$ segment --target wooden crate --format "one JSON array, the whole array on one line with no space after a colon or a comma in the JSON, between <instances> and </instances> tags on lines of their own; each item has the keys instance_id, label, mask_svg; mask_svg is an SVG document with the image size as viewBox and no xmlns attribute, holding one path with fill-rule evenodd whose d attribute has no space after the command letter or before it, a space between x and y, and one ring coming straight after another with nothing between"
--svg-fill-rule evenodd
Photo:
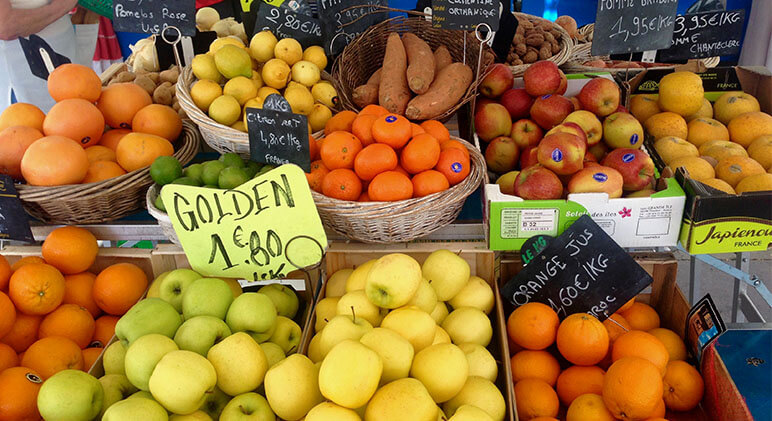
<instances>
[{"instance_id":1,"label":"wooden crate","mask_svg":"<svg viewBox=\"0 0 772 421\"><path fill-rule=\"evenodd\" d=\"M403 243L386 245L353 243L332 243L327 251L324 266L326 275L330 275L341 269L351 268L390 253L403 253L411 256L421 263L434 251L442 248L455 252L470 265L471 273L487 281L494 289L496 304L490 316L494 334L489 349L498 363L498 376L496 383L505 398L507 409L505 421L518 421L515 412L514 393L511 372L506 327L501 299L496 283L495 256L483 242L453 242L451 243ZM304 337L301 343L301 353L307 354L308 346L314 334L316 319L312 312L304 329ZM326 277L315 302L325 298Z\"/></svg>"}]
</instances>

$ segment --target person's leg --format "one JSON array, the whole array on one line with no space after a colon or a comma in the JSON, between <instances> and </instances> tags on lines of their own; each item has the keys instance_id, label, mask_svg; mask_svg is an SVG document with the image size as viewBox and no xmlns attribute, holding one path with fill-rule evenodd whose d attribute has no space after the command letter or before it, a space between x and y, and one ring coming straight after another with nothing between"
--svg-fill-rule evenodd
<instances>
[{"instance_id":1,"label":"person's leg","mask_svg":"<svg viewBox=\"0 0 772 421\"><path fill-rule=\"evenodd\" d=\"M11 83L9 75L9 70L7 66L6 53L6 44L10 42L0 40L0 113L11 104Z\"/></svg>"}]
</instances>

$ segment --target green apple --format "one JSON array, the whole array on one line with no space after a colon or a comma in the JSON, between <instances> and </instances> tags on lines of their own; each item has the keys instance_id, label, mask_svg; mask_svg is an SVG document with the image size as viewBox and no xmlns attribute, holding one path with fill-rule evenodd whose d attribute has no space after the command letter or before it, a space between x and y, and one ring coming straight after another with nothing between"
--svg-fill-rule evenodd
<instances>
[{"instance_id":1,"label":"green apple","mask_svg":"<svg viewBox=\"0 0 772 421\"><path fill-rule=\"evenodd\" d=\"M196 316L206 315L221 319L225 319L226 314L231 304L234 300L232 290L225 281L215 278L201 278L194 281L188 285L182 297L182 314L186 320Z\"/></svg>"},{"instance_id":2,"label":"green apple","mask_svg":"<svg viewBox=\"0 0 772 421\"><path fill-rule=\"evenodd\" d=\"M191 414L185 415L180 415L174 414L169 416L169 421L212 421L212 418L205 412L200 410Z\"/></svg>"},{"instance_id":3,"label":"green apple","mask_svg":"<svg viewBox=\"0 0 772 421\"><path fill-rule=\"evenodd\" d=\"M383 369L380 383L385 384L398 379L409 376L410 369L414 356L414 350L409 341L391 329L378 327L362 336L360 340L361 343L374 351L380 356L383 363Z\"/></svg>"},{"instance_id":4,"label":"green apple","mask_svg":"<svg viewBox=\"0 0 772 421\"><path fill-rule=\"evenodd\" d=\"M398 420L425 421L436 421L438 412L437 406L424 386L420 381L412 378L403 378L387 384L378 390L367 405L365 416L366 421L391 421Z\"/></svg>"},{"instance_id":5,"label":"green apple","mask_svg":"<svg viewBox=\"0 0 772 421\"><path fill-rule=\"evenodd\" d=\"M422 265L422 271L423 275L430 283L437 294L438 300L443 301L447 301L456 296L468 281L470 276L470 267L468 263L456 254L448 250L437 250L429 255Z\"/></svg>"},{"instance_id":6,"label":"green apple","mask_svg":"<svg viewBox=\"0 0 772 421\"><path fill-rule=\"evenodd\" d=\"M407 305L413 305L430 314L435 308L438 302L436 293L427 280L422 276L418 289L411 300Z\"/></svg>"},{"instance_id":7,"label":"green apple","mask_svg":"<svg viewBox=\"0 0 772 421\"><path fill-rule=\"evenodd\" d=\"M416 354L410 372L410 376L421 381L436 403L441 403L447 401L457 394L463 387L468 376L468 362L465 354L458 346L451 344L437 344L426 348Z\"/></svg>"},{"instance_id":8,"label":"green apple","mask_svg":"<svg viewBox=\"0 0 772 421\"><path fill-rule=\"evenodd\" d=\"M383 369L383 364L380 356L370 348L355 340L348 339L341 342L334 347L323 360L319 372L319 388L324 397L341 406L351 409L357 408L366 404L377 390L380 382Z\"/></svg>"},{"instance_id":9,"label":"green apple","mask_svg":"<svg viewBox=\"0 0 772 421\"><path fill-rule=\"evenodd\" d=\"M477 308L489 315L495 303L494 293L490 285L484 280L476 276L471 276L466 284L448 303L455 309L463 307L470 307Z\"/></svg>"},{"instance_id":10,"label":"green apple","mask_svg":"<svg viewBox=\"0 0 772 421\"><path fill-rule=\"evenodd\" d=\"M174 337L174 342L176 342L180 349L193 351L205 357L211 347L231 335L231 331L227 324L221 319L210 316L195 316L185 321L179 328Z\"/></svg>"},{"instance_id":11,"label":"green apple","mask_svg":"<svg viewBox=\"0 0 772 421\"><path fill-rule=\"evenodd\" d=\"M463 343L458 345L461 350L465 353L469 367L469 376L476 376L484 378L494 383L498 375L498 367L495 359L489 351L484 347L482 345L470 343Z\"/></svg>"},{"instance_id":12,"label":"green apple","mask_svg":"<svg viewBox=\"0 0 772 421\"><path fill-rule=\"evenodd\" d=\"M374 263L366 278L365 289L368 298L376 305L383 308L394 309L407 304L412 299L419 287L422 277L421 267L416 260L407 255L399 253L393 253L381 257Z\"/></svg>"},{"instance_id":13,"label":"green apple","mask_svg":"<svg viewBox=\"0 0 772 421\"><path fill-rule=\"evenodd\" d=\"M160 404L153 400L144 398L135 398L121 401L114 404L107 410L102 418L102 421L165 421L169 419L167 412Z\"/></svg>"},{"instance_id":14,"label":"green apple","mask_svg":"<svg viewBox=\"0 0 772 421\"><path fill-rule=\"evenodd\" d=\"M216 372L208 360L195 352L183 350L168 352L158 363L149 380L149 389L155 399L171 412L183 415L192 413L199 409L206 399L207 395L213 391L216 383Z\"/></svg>"},{"instance_id":15,"label":"green apple","mask_svg":"<svg viewBox=\"0 0 772 421\"><path fill-rule=\"evenodd\" d=\"M259 344L265 355L268 363L269 368L273 366L277 363L284 359L286 356L282 348L278 345L274 343L270 342L264 342Z\"/></svg>"},{"instance_id":16,"label":"green apple","mask_svg":"<svg viewBox=\"0 0 772 421\"><path fill-rule=\"evenodd\" d=\"M412 344L416 353L431 345L434 339L437 325L430 315L413 306L408 307L403 307L392 311L386 316L381 324L381 327L389 328L402 336Z\"/></svg>"},{"instance_id":17,"label":"green apple","mask_svg":"<svg viewBox=\"0 0 772 421\"><path fill-rule=\"evenodd\" d=\"M495 421L503 421L506 411L506 404L503 396L501 392L494 383L486 379L470 375L461 391L451 399L443 404L442 407L447 416L453 416L458 408L464 405L472 405L483 410Z\"/></svg>"},{"instance_id":18,"label":"green apple","mask_svg":"<svg viewBox=\"0 0 772 421\"><path fill-rule=\"evenodd\" d=\"M150 334L141 337L134 341L126 352L125 361L126 378L137 388L148 392L149 388L148 382L156 366L163 356L172 351L179 350L178 345L171 339L163 335L157 334Z\"/></svg>"},{"instance_id":19,"label":"green apple","mask_svg":"<svg viewBox=\"0 0 772 421\"><path fill-rule=\"evenodd\" d=\"M314 310L316 319L315 324L315 331L319 332L324 329L324 328L331 319L337 315L337 304L341 297L327 297L318 301Z\"/></svg>"},{"instance_id":20,"label":"green apple","mask_svg":"<svg viewBox=\"0 0 772 421\"><path fill-rule=\"evenodd\" d=\"M436 329L435 333L435 337L432 343L432 345L434 345L442 343L452 343L452 342L449 335L448 334L441 326L437 326Z\"/></svg>"},{"instance_id":21,"label":"green apple","mask_svg":"<svg viewBox=\"0 0 772 421\"><path fill-rule=\"evenodd\" d=\"M377 260L375 259L368 261L354 269L346 281L345 291L349 292L357 290L364 290L365 288L367 276L370 270Z\"/></svg>"},{"instance_id":22,"label":"green apple","mask_svg":"<svg viewBox=\"0 0 772 421\"><path fill-rule=\"evenodd\" d=\"M371 325L376 326L380 325L382 318L380 314L380 308L374 304L367 296L364 290L357 290L345 294L338 300L336 313L339 315L346 315L367 320Z\"/></svg>"},{"instance_id":23,"label":"green apple","mask_svg":"<svg viewBox=\"0 0 772 421\"><path fill-rule=\"evenodd\" d=\"M290 319L294 318L297 313L299 305L299 300L294 290L284 285L276 283L263 286L257 292L267 295L273 302L280 316L286 317Z\"/></svg>"},{"instance_id":24,"label":"green apple","mask_svg":"<svg viewBox=\"0 0 772 421\"><path fill-rule=\"evenodd\" d=\"M302 330L299 325L289 318L282 316L278 316L276 322L276 327L269 341L279 345L286 354L297 352L302 334Z\"/></svg>"},{"instance_id":25,"label":"green apple","mask_svg":"<svg viewBox=\"0 0 772 421\"><path fill-rule=\"evenodd\" d=\"M488 413L481 409L475 406L467 404L462 406L458 407L454 415L448 421L494 421Z\"/></svg>"},{"instance_id":26,"label":"green apple","mask_svg":"<svg viewBox=\"0 0 772 421\"><path fill-rule=\"evenodd\" d=\"M163 280L171 271L168 271L161 274L157 277L155 279L150 285L147 292L146 298L160 298L160 287Z\"/></svg>"},{"instance_id":27,"label":"green apple","mask_svg":"<svg viewBox=\"0 0 772 421\"><path fill-rule=\"evenodd\" d=\"M67 369L56 373L45 381L38 391L37 404L41 417L48 421L91 420L99 415L102 405L104 395L101 383L96 378L81 370Z\"/></svg>"},{"instance_id":28,"label":"green apple","mask_svg":"<svg viewBox=\"0 0 772 421\"><path fill-rule=\"evenodd\" d=\"M343 296L346 292L346 284L349 277L353 272L353 269L348 268L339 270L332 274L327 280L325 291L325 297L339 297Z\"/></svg>"},{"instance_id":29,"label":"green apple","mask_svg":"<svg viewBox=\"0 0 772 421\"><path fill-rule=\"evenodd\" d=\"M226 394L234 396L254 390L263 383L264 376L268 368L268 361L260 345L250 336L243 332L237 332L211 347L207 354L207 358L215 369L217 376L217 386Z\"/></svg>"},{"instance_id":30,"label":"green apple","mask_svg":"<svg viewBox=\"0 0 772 421\"><path fill-rule=\"evenodd\" d=\"M352 316L340 315L332 318L321 334L320 343L320 349L322 357L325 358L332 348L339 343L347 339L358 340L366 333L373 330L373 326L366 320L362 318L353 318Z\"/></svg>"},{"instance_id":31,"label":"green apple","mask_svg":"<svg viewBox=\"0 0 772 421\"><path fill-rule=\"evenodd\" d=\"M354 411L350 409L342 407L331 402L323 402L311 409L305 417L305 421L361 421L360 416Z\"/></svg>"},{"instance_id":32,"label":"green apple","mask_svg":"<svg viewBox=\"0 0 772 421\"><path fill-rule=\"evenodd\" d=\"M226 405L221 414L219 420L222 421L275 421L276 418L267 401L264 397L254 392L238 394Z\"/></svg>"},{"instance_id":33,"label":"green apple","mask_svg":"<svg viewBox=\"0 0 772 421\"><path fill-rule=\"evenodd\" d=\"M271 367L266 374L264 383L267 400L275 414L282 419L290 421L298 420L305 416L309 410L324 400L319 389L319 370L308 357L298 354L293 354Z\"/></svg>"},{"instance_id":34,"label":"green apple","mask_svg":"<svg viewBox=\"0 0 772 421\"><path fill-rule=\"evenodd\" d=\"M225 319L232 332L245 332L249 334L259 343L263 342L269 339L276 327L276 321L278 314L277 310L272 300L266 295L259 293L247 292L234 299Z\"/></svg>"},{"instance_id":35,"label":"green apple","mask_svg":"<svg viewBox=\"0 0 772 421\"><path fill-rule=\"evenodd\" d=\"M108 374L99 378L103 391L103 398L102 407L100 411L100 416L103 416L106 410L112 405L117 402L127 398L134 393L137 392L137 388L133 385L131 383L126 376L118 374Z\"/></svg>"},{"instance_id":36,"label":"green apple","mask_svg":"<svg viewBox=\"0 0 772 421\"><path fill-rule=\"evenodd\" d=\"M152 395L149 391L139 390L128 397L127 399L139 398L143 398L153 400L155 400Z\"/></svg>"},{"instance_id":37,"label":"green apple","mask_svg":"<svg viewBox=\"0 0 772 421\"><path fill-rule=\"evenodd\" d=\"M103 366L105 374L118 374L125 375L125 357L127 350L126 346L120 341L115 341L107 347L103 353L102 359L103 361Z\"/></svg>"},{"instance_id":38,"label":"green apple","mask_svg":"<svg viewBox=\"0 0 772 421\"><path fill-rule=\"evenodd\" d=\"M217 387L214 387L214 389L211 393L207 393L203 403L198 410L204 412L211 418L215 420L219 419L221 413L231 399L232 398Z\"/></svg>"},{"instance_id":39,"label":"green apple","mask_svg":"<svg viewBox=\"0 0 772 421\"><path fill-rule=\"evenodd\" d=\"M467 307L462 307L452 311L445 319L442 324L443 329L450 335L452 342L457 344L464 343L476 343L483 346L488 346L492 338L492 327L491 322L487 315L477 308Z\"/></svg>"},{"instance_id":40,"label":"green apple","mask_svg":"<svg viewBox=\"0 0 772 421\"><path fill-rule=\"evenodd\" d=\"M442 323L449 313L447 306L443 301L438 301L435 307L430 314L435 321L438 325Z\"/></svg>"},{"instance_id":41,"label":"green apple","mask_svg":"<svg viewBox=\"0 0 772 421\"><path fill-rule=\"evenodd\" d=\"M156 333L172 338L183 320L180 315L171 304L159 298L147 298L137 303L124 315L120 319L117 323L115 329L115 335L127 346L136 339L147 334Z\"/></svg>"},{"instance_id":42,"label":"green apple","mask_svg":"<svg viewBox=\"0 0 772 421\"><path fill-rule=\"evenodd\" d=\"M159 297L164 300L170 303L178 312L182 312L182 297L185 291L190 284L197 279L201 279L201 275L190 269L183 268L176 269L168 273L164 278L160 286Z\"/></svg>"}]
</instances>

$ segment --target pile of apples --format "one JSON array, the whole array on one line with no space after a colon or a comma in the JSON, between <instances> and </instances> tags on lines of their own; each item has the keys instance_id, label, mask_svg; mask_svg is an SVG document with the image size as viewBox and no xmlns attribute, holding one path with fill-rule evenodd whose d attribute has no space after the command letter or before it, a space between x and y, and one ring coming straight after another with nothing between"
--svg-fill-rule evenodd
<instances>
[{"instance_id":1,"label":"pile of apples","mask_svg":"<svg viewBox=\"0 0 772 421\"><path fill-rule=\"evenodd\" d=\"M278 364L275 369L295 358L303 361L304 371L288 367L282 370L285 377L298 379L292 390L308 390L309 395L294 394L284 411L275 406L275 392L267 387L267 399L278 416L286 420L325 421L390 421L403 420L502 421L505 416L507 403L494 382L499 374L496 360L487 348L494 335L489 315L495 305L494 291L486 281L470 274L470 264L451 251L439 250L429 255L421 266L413 257L403 254L389 254L352 269L340 269L327 280L323 297L315 307L315 333L307 348L308 359L299 355Z\"/></svg>"},{"instance_id":2,"label":"pile of apples","mask_svg":"<svg viewBox=\"0 0 772 421\"><path fill-rule=\"evenodd\" d=\"M293 290L280 284L265 285L257 292L242 292L236 281L206 278L191 269L179 269L162 274L155 280L148 293L148 297L138 302L118 321L115 331L117 339L103 353L104 376L98 379L83 372L64 370L49 378L42 386L38 398L41 415L46 420L82 419L89 420L99 417L104 421L139 419L149 421L173 419L222 420L239 420L251 414L261 420L275 420L273 412L263 396L255 392L270 386L271 368L285 359L285 355L296 352L300 341L301 329L293 320L299 308L299 300ZM175 414L187 416L192 418L175 418Z\"/></svg>"},{"instance_id":3,"label":"pile of apples","mask_svg":"<svg viewBox=\"0 0 772 421\"><path fill-rule=\"evenodd\" d=\"M586 83L576 97L565 97L568 79L552 61L540 61L530 66L523 75L523 88L513 89L514 79L508 66L496 64L481 83L480 90L483 96L476 101L475 126L477 135L486 145L485 156L489 171L502 175L497 180L503 193L534 200L560 199L571 193L607 193L610 198L626 197L646 197L653 194L654 164L646 152L640 149L643 143L643 128L636 118L620 105L620 90L616 83L607 78L597 77Z\"/></svg>"}]
</instances>

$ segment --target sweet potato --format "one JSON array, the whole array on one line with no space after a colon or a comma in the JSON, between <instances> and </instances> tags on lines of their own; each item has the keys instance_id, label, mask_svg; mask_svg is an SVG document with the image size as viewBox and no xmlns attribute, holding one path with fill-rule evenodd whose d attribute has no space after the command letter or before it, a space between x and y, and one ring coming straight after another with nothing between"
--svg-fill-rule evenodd
<instances>
[{"instance_id":1,"label":"sweet potato","mask_svg":"<svg viewBox=\"0 0 772 421\"><path fill-rule=\"evenodd\" d=\"M419 95L412 99L408 104L405 115L408 119L415 120L423 120L435 118L457 104L459 100L463 97L472 81L473 77L473 73L470 67L462 63L457 62L447 66L439 72L429 89L425 94Z\"/></svg>"},{"instance_id":2,"label":"sweet potato","mask_svg":"<svg viewBox=\"0 0 772 421\"><path fill-rule=\"evenodd\" d=\"M379 85L380 83L382 69L378 69L375 73L373 73L366 83L355 88L352 94L353 101L358 107L363 108L368 105L374 104L378 102Z\"/></svg>"},{"instance_id":3,"label":"sweet potato","mask_svg":"<svg viewBox=\"0 0 772 421\"><path fill-rule=\"evenodd\" d=\"M453 62L453 60L449 52L445 46L440 46L434 51L435 69L435 76L439 74L439 71Z\"/></svg>"},{"instance_id":4,"label":"sweet potato","mask_svg":"<svg viewBox=\"0 0 772 421\"><path fill-rule=\"evenodd\" d=\"M415 94L423 94L428 90L435 75L435 66L433 53L429 45L414 34L410 33L406 33L402 35L402 39L406 52L408 62L407 73L408 86Z\"/></svg>"},{"instance_id":5,"label":"sweet potato","mask_svg":"<svg viewBox=\"0 0 772 421\"><path fill-rule=\"evenodd\" d=\"M398 33L391 33L387 42L383 63L383 68L379 88L379 104L385 108L391 113L400 115L404 115L407 105L411 98L406 76L407 60L405 48Z\"/></svg>"}]
</instances>

